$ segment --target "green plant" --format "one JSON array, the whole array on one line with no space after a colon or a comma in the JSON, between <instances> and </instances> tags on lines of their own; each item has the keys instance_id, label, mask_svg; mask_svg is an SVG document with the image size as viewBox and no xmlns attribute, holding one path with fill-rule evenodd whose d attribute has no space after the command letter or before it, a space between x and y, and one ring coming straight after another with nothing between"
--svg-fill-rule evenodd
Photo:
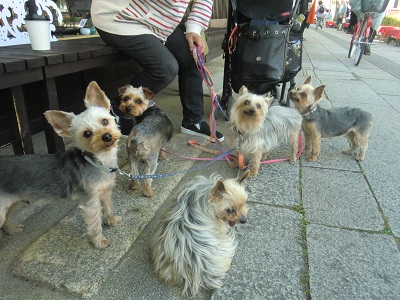
<instances>
[{"instance_id":1,"label":"green plant","mask_svg":"<svg viewBox=\"0 0 400 300\"><path fill-rule=\"evenodd\" d=\"M391 16L387 16L383 18L381 25L390 26L400 26L400 18Z\"/></svg>"}]
</instances>

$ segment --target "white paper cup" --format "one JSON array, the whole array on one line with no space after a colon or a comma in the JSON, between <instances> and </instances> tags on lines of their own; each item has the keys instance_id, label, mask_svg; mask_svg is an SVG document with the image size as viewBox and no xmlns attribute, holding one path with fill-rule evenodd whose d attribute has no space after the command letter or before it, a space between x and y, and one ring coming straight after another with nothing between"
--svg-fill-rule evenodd
<instances>
[{"instance_id":1,"label":"white paper cup","mask_svg":"<svg viewBox=\"0 0 400 300\"><path fill-rule=\"evenodd\" d=\"M50 50L50 21L48 20L29 20L25 19L25 22L30 40L31 41L31 45L33 50Z\"/></svg>"}]
</instances>

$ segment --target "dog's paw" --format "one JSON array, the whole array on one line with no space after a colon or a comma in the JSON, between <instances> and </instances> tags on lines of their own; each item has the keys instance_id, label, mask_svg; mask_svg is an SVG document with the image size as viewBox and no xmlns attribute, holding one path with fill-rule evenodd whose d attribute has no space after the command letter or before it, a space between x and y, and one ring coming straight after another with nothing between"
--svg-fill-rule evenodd
<instances>
[{"instance_id":1,"label":"dog's paw","mask_svg":"<svg viewBox=\"0 0 400 300\"><path fill-rule=\"evenodd\" d=\"M140 183L132 181L129 188L132 190L139 190L141 187Z\"/></svg>"},{"instance_id":2,"label":"dog's paw","mask_svg":"<svg viewBox=\"0 0 400 300\"><path fill-rule=\"evenodd\" d=\"M343 150L342 153L349 155L353 154L354 151L350 148L351 149Z\"/></svg>"},{"instance_id":3,"label":"dog's paw","mask_svg":"<svg viewBox=\"0 0 400 300\"><path fill-rule=\"evenodd\" d=\"M290 158L289 163L293 165L296 164L297 159L296 161L296 159L291 159Z\"/></svg>"},{"instance_id":4,"label":"dog's paw","mask_svg":"<svg viewBox=\"0 0 400 300\"><path fill-rule=\"evenodd\" d=\"M238 160L236 159L232 161L228 161L228 163L229 167L233 168L237 168L239 164L238 165Z\"/></svg>"},{"instance_id":5,"label":"dog's paw","mask_svg":"<svg viewBox=\"0 0 400 300\"><path fill-rule=\"evenodd\" d=\"M311 162L315 162L317 159L317 155L313 155L315 154L312 155L307 158L307 161Z\"/></svg>"},{"instance_id":6,"label":"dog's paw","mask_svg":"<svg viewBox=\"0 0 400 300\"><path fill-rule=\"evenodd\" d=\"M254 167L250 169L250 177L256 177L258 174L259 168Z\"/></svg>"},{"instance_id":7,"label":"dog's paw","mask_svg":"<svg viewBox=\"0 0 400 300\"><path fill-rule=\"evenodd\" d=\"M159 159L162 160L166 160L167 159L167 155L164 151L160 150L159 155Z\"/></svg>"},{"instance_id":8,"label":"dog's paw","mask_svg":"<svg viewBox=\"0 0 400 300\"><path fill-rule=\"evenodd\" d=\"M355 159L358 161L362 161L364 159L364 155L359 154L357 155L356 155Z\"/></svg>"},{"instance_id":9,"label":"dog's paw","mask_svg":"<svg viewBox=\"0 0 400 300\"><path fill-rule=\"evenodd\" d=\"M104 225L105 223L106 225L115 227L119 225L122 219L122 217L120 216L111 216L106 220L104 221Z\"/></svg>"},{"instance_id":10,"label":"dog's paw","mask_svg":"<svg viewBox=\"0 0 400 300\"><path fill-rule=\"evenodd\" d=\"M101 249L109 247L110 243L110 241L103 236L102 236L98 239L93 239L92 243L96 247L94 248Z\"/></svg>"},{"instance_id":11,"label":"dog's paw","mask_svg":"<svg viewBox=\"0 0 400 300\"><path fill-rule=\"evenodd\" d=\"M146 189L144 192L144 196L147 197L152 197L156 194L155 193L150 187L150 189Z\"/></svg>"},{"instance_id":12,"label":"dog's paw","mask_svg":"<svg viewBox=\"0 0 400 300\"><path fill-rule=\"evenodd\" d=\"M20 224L5 223L3 226L3 229L7 234L12 235L17 234L22 232L24 228L24 225Z\"/></svg>"}]
</instances>

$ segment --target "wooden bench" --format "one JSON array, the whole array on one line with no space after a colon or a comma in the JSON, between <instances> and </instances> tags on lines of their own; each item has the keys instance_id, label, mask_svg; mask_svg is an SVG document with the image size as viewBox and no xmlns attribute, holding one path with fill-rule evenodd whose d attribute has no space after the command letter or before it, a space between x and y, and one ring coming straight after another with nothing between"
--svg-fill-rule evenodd
<instances>
[{"instance_id":1,"label":"wooden bench","mask_svg":"<svg viewBox=\"0 0 400 300\"><path fill-rule=\"evenodd\" d=\"M113 47L108 46L98 37L92 38L64 40L51 43L51 50L45 51L33 51L30 44L2 47L0 54L0 92L2 96L2 101L1 105L5 105L9 120L9 130L13 149L15 154L30 154L34 153L23 89L24 85L39 81L38 88L44 86L46 96L41 103L43 111L50 109L59 109L58 96L56 84L56 78L64 75L109 65L130 59L118 53ZM48 152L53 153L64 150L63 140L53 130L50 125L45 124L45 133Z\"/></svg>"}]
</instances>

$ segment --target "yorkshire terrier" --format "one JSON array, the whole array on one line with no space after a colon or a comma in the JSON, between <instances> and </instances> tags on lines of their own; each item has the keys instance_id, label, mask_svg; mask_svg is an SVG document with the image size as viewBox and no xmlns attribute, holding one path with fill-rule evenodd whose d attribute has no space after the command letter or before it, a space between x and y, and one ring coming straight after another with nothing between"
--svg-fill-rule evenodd
<instances>
[{"instance_id":1,"label":"yorkshire terrier","mask_svg":"<svg viewBox=\"0 0 400 300\"><path fill-rule=\"evenodd\" d=\"M152 240L153 259L156 273L165 283L183 287L182 294L194 298L202 288L210 290L221 288L223 280L230 267L237 245L232 227L237 223L247 223L247 193L244 186L244 181L249 175L249 171L245 171L241 177L224 180L219 176L214 174L207 178L203 176L197 176L185 185L177 198L172 200L164 211L157 225Z\"/></svg>"},{"instance_id":2,"label":"yorkshire terrier","mask_svg":"<svg viewBox=\"0 0 400 300\"><path fill-rule=\"evenodd\" d=\"M249 92L245 85L239 89L238 97L234 102L230 110L230 118L228 122L228 131L226 135L227 143L243 155L244 159L249 162L251 174L251 176L257 176L259 169L261 160L266 158L270 152L281 144L290 140L292 149L289 163L294 164L296 161L299 148L299 143L298 141L301 128L302 117L296 109L275 105L270 105L274 99L263 95L257 95ZM231 166L238 167L238 156Z\"/></svg>"},{"instance_id":3,"label":"yorkshire terrier","mask_svg":"<svg viewBox=\"0 0 400 300\"><path fill-rule=\"evenodd\" d=\"M145 87L141 87L135 88L128 84L118 88L118 95L115 100L112 104L114 112L119 116L123 116L123 118L134 119L138 116L142 115L147 108L143 104L144 98L148 101L154 97L154 93Z\"/></svg>"},{"instance_id":4,"label":"yorkshire terrier","mask_svg":"<svg viewBox=\"0 0 400 300\"><path fill-rule=\"evenodd\" d=\"M23 224L12 224L12 214L18 202L22 201L26 202L43 198L66 198L77 200L93 244L97 248L106 248L110 243L102 234L102 223L107 225L116 226L122 218L113 215L112 190L115 184L115 176L114 169L117 165L117 152L120 133L114 117L110 113L110 101L94 80L87 88L85 99L86 110L79 114L77 114L54 110L45 111L44 115L57 134L63 137L71 138L76 146L64 152L55 154L12 156L0 156L0 225L7 234L15 234L23 231Z\"/></svg>"},{"instance_id":5,"label":"yorkshire terrier","mask_svg":"<svg viewBox=\"0 0 400 300\"><path fill-rule=\"evenodd\" d=\"M339 107L328 109L324 109L318 104L321 100L325 85L314 88L311 85L311 75L305 81L303 85L289 92L289 98L301 114L303 118L302 127L305 138L305 147L304 151L312 154L306 159L309 161L316 161L320 153L321 138L330 138L343 135L346 135L350 143L350 148L342 152L351 156L359 147L360 151L356 156L356 160L363 160L368 146L368 139L372 121L372 115L369 113L358 108L346 107Z\"/></svg>"},{"instance_id":6,"label":"yorkshire terrier","mask_svg":"<svg viewBox=\"0 0 400 300\"><path fill-rule=\"evenodd\" d=\"M141 87L135 88L129 84L119 89L120 97L120 110L124 110L129 116L135 117L134 121L136 125L131 129L126 142L126 147L132 176L139 175L139 162L144 160L145 166L145 174L153 175L156 171L158 159L166 159L165 153L161 150L171 138L173 134L173 124L164 112L156 106L152 99L154 95L150 90ZM152 189L152 178L146 178L144 185L144 196L151 197L155 195ZM141 185L139 179L132 179L130 187L133 190L140 189Z\"/></svg>"}]
</instances>

